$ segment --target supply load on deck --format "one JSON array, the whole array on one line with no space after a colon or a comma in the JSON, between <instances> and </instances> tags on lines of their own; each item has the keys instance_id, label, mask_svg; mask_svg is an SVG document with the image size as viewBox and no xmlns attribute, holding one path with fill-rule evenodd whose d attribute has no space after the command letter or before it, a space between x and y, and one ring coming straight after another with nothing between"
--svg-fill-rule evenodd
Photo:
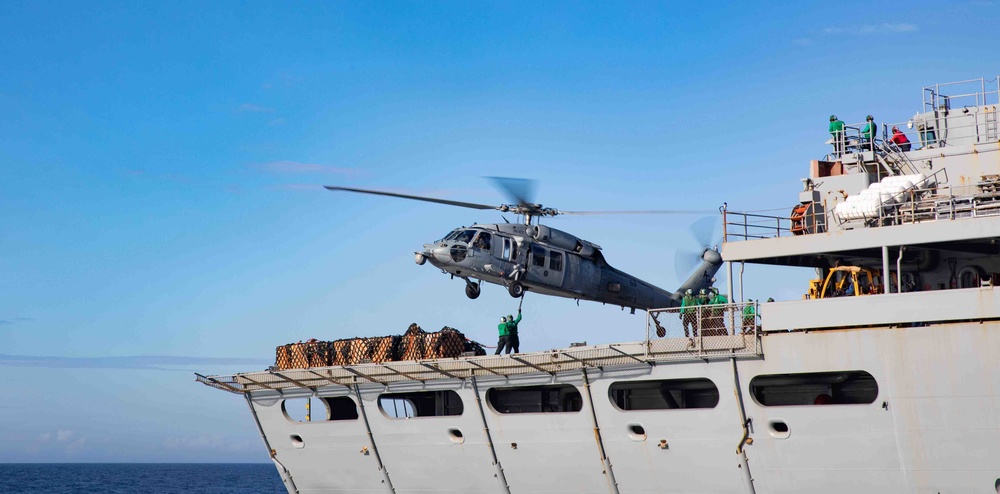
<instances>
[{"instance_id":1,"label":"supply load on deck","mask_svg":"<svg viewBox=\"0 0 1000 494\"><path fill-rule=\"evenodd\" d=\"M409 328L404 335L398 335L379 337L360 337L327 342L314 340L277 346L275 366L280 370L350 365L365 363L379 363L428 359L454 358L466 353L473 355L486 355L485 351L481 344L467 339L464 334L457 330L446 326L441 331L428 333L414 323Z\"/></svg>"}]
</instances>

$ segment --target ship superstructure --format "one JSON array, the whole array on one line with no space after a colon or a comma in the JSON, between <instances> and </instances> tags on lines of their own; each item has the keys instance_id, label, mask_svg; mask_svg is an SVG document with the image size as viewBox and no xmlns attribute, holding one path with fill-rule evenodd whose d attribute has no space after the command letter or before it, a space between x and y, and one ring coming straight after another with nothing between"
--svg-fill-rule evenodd
<instances>
[{"instance_id":1,"label":"ship superstructure","mask_svg":"<svg viewBox=\"0 0 1000 494\"><path fill-rule=\"evenodd\" d=\"M802 300L648 311L645 326L615 328L622 335L634 330L634 342L504 356L483 356L286 369L197 378L207 385L243 395L289 492L414 493L611 493L992 492L1000 472L1000 278L1000 144L997 119L1000 78L924 87L924 109L906 122L882 124L873 139L863 135L861 124L830 135L830 154L812 162L802 190L783 218L722 210L726 226L722 255L730 274L728 292L743 300L743 264L794 266L816 271L817 281L802 289ZM909 151L890 141L892 126L906 132L913 144Z\"/></svg>"}]
</instances>

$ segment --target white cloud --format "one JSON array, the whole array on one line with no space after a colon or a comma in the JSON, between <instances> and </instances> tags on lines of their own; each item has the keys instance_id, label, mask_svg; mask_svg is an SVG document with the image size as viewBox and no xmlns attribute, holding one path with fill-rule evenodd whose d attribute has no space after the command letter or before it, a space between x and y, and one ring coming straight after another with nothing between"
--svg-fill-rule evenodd
<instances>
[{"instance_id":1,"label":"white cloud","mask_svg":"<svg viewBox=\"0 0 1000 494\"><path fill-rule=\"evenodd\" d=\"M916 32L918 29L917 25L909 23L883 23L881 24L869 24L857 26L847 26L829 27L823 28L822 32L828 35L839 34L858 35L904 33Z\"/></svg>"},{"instance_id":2,"label":"white cloud","mask_svg":"<svg viewBox=\"0 0 1000 494\"><path fill-rule=\"evenodd\" d=\"M63 430L61 429L56 431L55 437L58 442L65 442L72 438L75 433L70 430Z\"/></svg>"},{"instance_id":3,"label":"white cloud","mask_svg":"<svg viewBox=\"0 0 1000 494\"><path fill-rule=\"evenodd\" d=\"M275 111L273 108L265 107L251 103L243 103L236 109L240 112L255 113L272 113Z\"/></svg>"},{"instance_id":4,"label":"white cloud","mask_svg":"<svg viewBox=\"0 0 1000 494\"><path fill-rule=\"evenodd\" d=\"M15 318L0 319L0 325L12 325L17 323L24 322L32 321L32 319L23 317L13 317Z\"/></svg>"},{"instance_id":5,"label":"white cloud","mask_svg":"<svg viewBox=\"0 0 1000 494\"><path fill-rule=\"evenodd\" d=\"M333 174L349 176L357 175L360 171L359 169L339 167L328 165L309 163L303 163L285 160L287 161L277 161L253 165L256 168L275 173L312 173Z\"/></svg>"},{"instance_id":6,"label":"white cloud","mask_svg":"<svg viewBox=\"0 0 1000 494\"><path fill-rule=\"evenodd\" d=\"M792 43L798 46L810 46L814 43L811 39L805 38L800 38L792 40Z\"/></svg>"}]
</instances>

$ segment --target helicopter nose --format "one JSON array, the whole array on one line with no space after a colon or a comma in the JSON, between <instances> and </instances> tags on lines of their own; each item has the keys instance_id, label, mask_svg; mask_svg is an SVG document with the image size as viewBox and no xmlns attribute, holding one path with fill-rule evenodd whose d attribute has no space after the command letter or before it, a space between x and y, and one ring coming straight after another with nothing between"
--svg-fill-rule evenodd
<instances>
[{"instance_id":1,"label":"helicopter nose","mask_svg":"<svg viewBox=\"0 0 1000 494\"><path fill-rule=\"evenodd\" d=\"M435 244L424 244L424 255L439 262L448 262L450 259L449 247L444 244L439 243Z\"/></svg>"}]
</instances>

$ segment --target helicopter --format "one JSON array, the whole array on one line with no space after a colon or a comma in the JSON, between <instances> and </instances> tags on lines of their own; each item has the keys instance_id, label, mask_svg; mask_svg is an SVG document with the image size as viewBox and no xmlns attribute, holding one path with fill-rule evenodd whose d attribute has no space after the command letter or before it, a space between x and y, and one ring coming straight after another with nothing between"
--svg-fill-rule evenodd
<instances>
[{"instance_id":1,"label":"helicopter","mask_svg":"<svg viewBox=\"0 0 1000 494\"><path fill-rule=\"evenodd\" d=\"M722 261L717 247L704 246L695 254L701 263L674 294L613 267L607 262L599 245L568 233L539 223L539 218L566 215L627 214L676 214L709 213L705 211L565 211L545 207L530 200L531 180L491 177L497 186L516 203L496 206L375 190L325 185L327 190L377 195L429 202L481 210L492 210L519 215L520 223L507 223L481 224L457 228L438 240L423 245L423 250L413 253L417 265L430 264L466 282L465 293L469 299L480 297L482 282L504 286L512 297L521 298L527 290L541 294L616 305L629 309L634 314L636 309L647 310L679 306L682 295L688 288L695 292L711 287Z\"/></svg>"}]
</instances>

